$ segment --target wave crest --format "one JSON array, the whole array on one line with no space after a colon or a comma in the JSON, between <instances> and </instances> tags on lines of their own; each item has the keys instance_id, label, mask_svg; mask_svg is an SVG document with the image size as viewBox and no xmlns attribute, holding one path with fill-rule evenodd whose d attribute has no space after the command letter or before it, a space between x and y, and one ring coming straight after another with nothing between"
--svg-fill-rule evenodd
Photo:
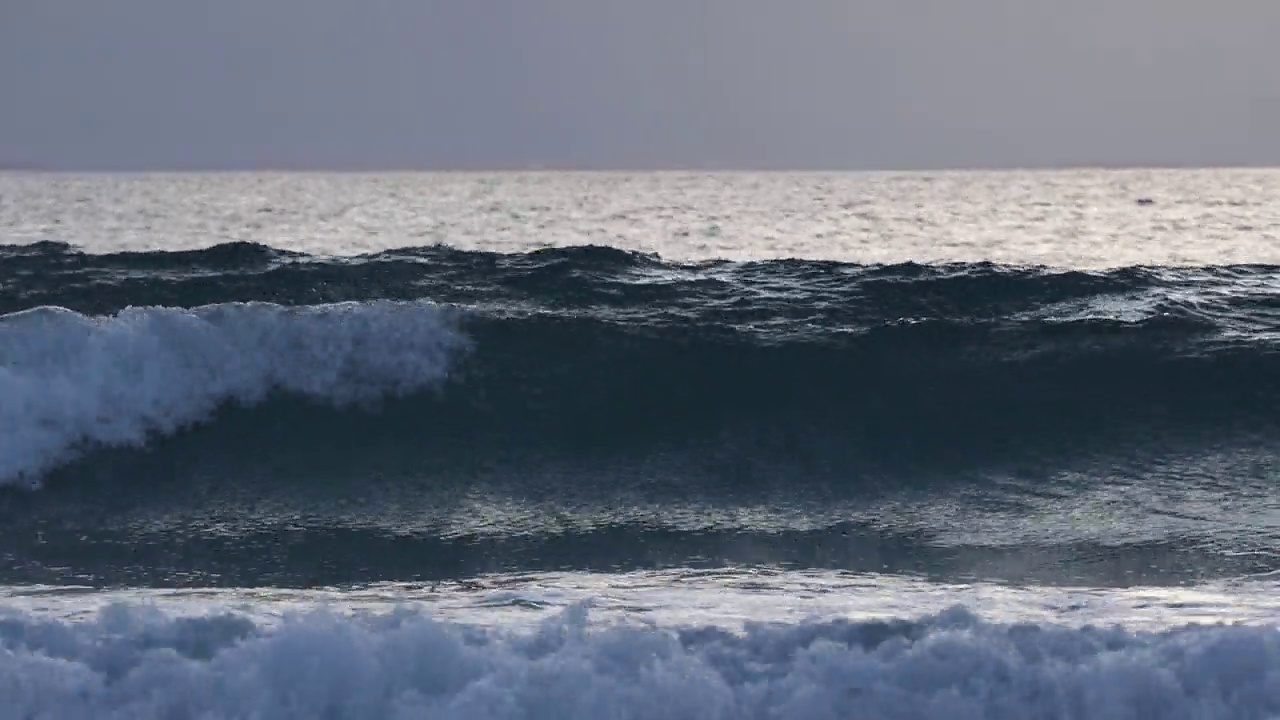
<instances>
[{"instance_id":1,"label":"wave crest","mask_svg":"<svg viewBox=\"0 0 1280 720\"><path fill-rule=\"evenodd\" d=\"M0 318L0 475L0 483L38 483L40 475L87 445L139 445L155 434L167 435L207 418L225 404L255 405L275 391L289 392L342 407L439 387L456 357L468 347L452 311L429 303L379 301L302 307L235 303L189 309L130 308L110 317L90 317L59 308L38 308Z\"/></svg>"}]
</instances>

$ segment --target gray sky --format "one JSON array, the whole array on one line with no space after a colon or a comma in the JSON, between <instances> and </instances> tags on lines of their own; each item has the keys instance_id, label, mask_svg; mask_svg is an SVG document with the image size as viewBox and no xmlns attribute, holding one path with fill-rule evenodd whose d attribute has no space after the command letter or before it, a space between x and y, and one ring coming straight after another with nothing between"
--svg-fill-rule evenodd
<instances>
[{"instance_id":1,"label":"gray sky","mask_svg":"<svg viewBox=\"0 0 1280 720\"><path fill-rule=\"evenodd\" d=\"M0 0L0 162L83 169L300 168L368 169L389 168L460 169L542 166L584 168L915 168L1073 165L1280 165L1280 3L1273 0L512 0L112 0Z\"/></svg>"}]
</instances>

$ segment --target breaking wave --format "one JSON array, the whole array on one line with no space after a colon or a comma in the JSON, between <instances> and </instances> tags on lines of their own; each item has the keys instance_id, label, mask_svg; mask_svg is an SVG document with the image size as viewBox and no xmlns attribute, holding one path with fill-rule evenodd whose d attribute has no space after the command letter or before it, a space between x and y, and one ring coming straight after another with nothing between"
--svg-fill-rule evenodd
<instances>
[{"instance_id":1,"label":"breaking wave","mask_svg":"<svg viewBox=\"0 0 1280 720\"><path fill-rule=\"evenodd\" d=\"M10 610L0 621L0 692L11 717L102 718L253 717L267 719L310 718L684 718L829 720L837 717L894 718L1266 718L1280 712L1280 638L1272 627L1188 626L1160 632L985 622L961 608L918 619L748 624L741 633L720 628L592 624L584 606L576 606L532 631L486 629L440 621L412 609L356 618L324 612L294 615L271 627L236 613L185 618L137 606L115 605L84 621L45 620Z\"/></svg>"},{"instance_id":2,"label":"breaking wave","mask_svg":"<svg viewBox=\"0 0 1280 720\"><path fill-rule=\"evenodd\" d=\"M867 266L801 261L681 264L607 248L572 248L511 256L428 247L350 259L312 258L242 243L193 252L90 256L49 243L5 249L0 302L0 438L0 483L29 484L95 448L146 445L222 417L230 406L258 408L233 419L289 442L309 443L308 428L360 427L387 418L383 433L403 446L447 459L527 452L542 456L666 452L681 448L709 462L748 462L768 455L818 474L836 469L886 470L933 465L962 468L976 463L1136 447L1231 443L1270 436L1280 421L1280 269L1268 266L1185 269L1136 268L1090 273L989 265Z\"/></svg>"},{"instance_id":3,"label":"breaking wave","mask_svg":"<svg viewBox=\"0 0 1280 720\"><path fill-rule=\"evenodd\" d=\"M40 308L0 317L0 467L0 483L35 482L50 468L68 460L89 446L141 445L153 437L170 435L203 420L227 404L255 405L274 392L287 392L344 407L440 386L455 356L467 348L449 313L422 303L375 302L290 308L258 304L228 304L191 309L131 308L109 317L88 317L60 308Z\"/></svg>"}]
</instances>

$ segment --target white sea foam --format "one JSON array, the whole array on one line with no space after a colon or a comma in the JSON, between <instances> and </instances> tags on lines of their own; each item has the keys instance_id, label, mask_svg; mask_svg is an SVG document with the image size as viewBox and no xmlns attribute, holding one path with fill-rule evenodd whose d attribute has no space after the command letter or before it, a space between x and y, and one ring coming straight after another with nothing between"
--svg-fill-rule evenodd
<instances>
[{"instance_id":1,"label":"white sea foam","mask_svg":"<svg viewBox=\"0 0 1280 720\"><path fill-rule=\"evenodd\" d=\"M317 610L268 624L233 612L186 618L152 607L116 604L85 620L48 619L10 608L0 616L0 718L160 718L357 719L378 718L661 719L1006 718L1197 718L1265 718L1280 713L1280 634L1275 629L1243 626L1183 627L1157 632L1036 624L990 624L959 608L914 620L821 620L750 624L738 632L712 627L593 623L584 605L570 608L533 629L467 627L408 609L359 617Z\"/></svg>"},{"instance_id":2,"label":"white sea foam","mask_svg":"<svg viewBox=\"0 0 1280 720\"><path fill-rule=\"evenodd\" d=\"M87 446L141 445L157 434L169 434L206 419L226 403L256 404L274 391L290 392L340 406L431 389L446 379L452 361L468 346L450 311L431 304L382 301L301 307L235 303L190 309L130 308L110 317L90 317L60 308L41 308L0 317L0 484L38 483L42 475Z\"/></svg>"}]
</instances>

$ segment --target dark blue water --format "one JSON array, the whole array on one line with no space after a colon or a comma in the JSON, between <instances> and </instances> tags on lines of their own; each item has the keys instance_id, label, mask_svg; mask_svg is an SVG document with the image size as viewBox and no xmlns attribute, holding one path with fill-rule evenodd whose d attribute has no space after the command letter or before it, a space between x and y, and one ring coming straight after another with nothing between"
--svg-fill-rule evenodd
<instances>
[{"instance_id":1,"label":"dark blue water","mask_svg":"<svg viewBox=\"0 0 1280 720\"><path fill-rule=\"evenodd\" d=\"M868 266L804 261L673 264L656 257L593 247L505 255L431 247L342 259L309 257L250 244L223 245L199 252L89 255L60 244L0 248L0 476L13 488L0 495L0 582L299 585L463 577L492 570L646 568L758 564L1042 582L1175 583L1279 569L1271 555L1248 552L1272 541L1270 488L1280 467L1280 267L1252 266L1076 272L982 264ZM1056 505L1065 514L1037 532L1004 528L999 518L1050 517ZM1111 496L1118 521L1081 514ZM959 539L957 523L990 528Z\"/></svg>"}]
</instances>

